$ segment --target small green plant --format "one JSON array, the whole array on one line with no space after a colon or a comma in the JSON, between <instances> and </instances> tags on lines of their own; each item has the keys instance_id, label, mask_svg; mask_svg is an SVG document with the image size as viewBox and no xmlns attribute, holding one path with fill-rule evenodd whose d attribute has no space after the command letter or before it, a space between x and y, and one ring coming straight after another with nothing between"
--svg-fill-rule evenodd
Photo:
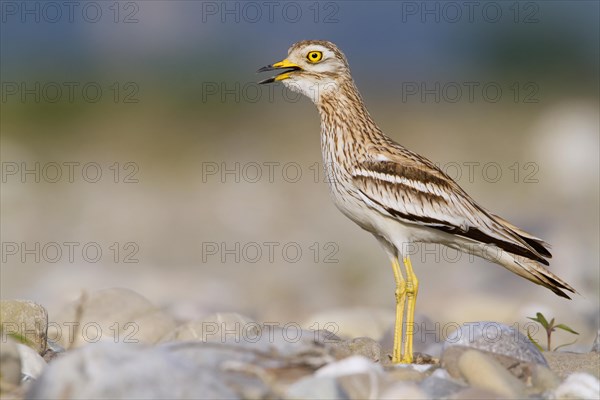
<instances>
[{"instance_id":1,"label":"small green plant","mask_svg":"<svg viewBox=\"0 0 600 400\"><path fill-rule=\"evenodd\" d=\"M555 318L552 318L549 323L542 313L538 312L535 318L531 317L526 317L529 319L538 323L543 327L546 332L547 340L547 351L552 351L551 344L551 338L552 334L556 329L560 329L571 333L576 335L580 334L564 324L555 324ZM528 328L527 333L528 337L540 351L544 351L544 350L531 335ZM554 348L554 352L561 348L575 343L577 340L576 338L574 341L569 343L563 344Z\"/></svg>"}]
</instances>

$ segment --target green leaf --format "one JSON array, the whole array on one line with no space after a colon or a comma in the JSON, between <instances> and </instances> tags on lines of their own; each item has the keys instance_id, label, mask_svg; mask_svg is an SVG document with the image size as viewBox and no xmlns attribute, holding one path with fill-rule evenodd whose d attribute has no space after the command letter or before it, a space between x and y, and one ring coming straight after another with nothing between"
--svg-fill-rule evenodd
<instances>
[{"instance_id":1,"label":"green leaf","mask_svg":"<svg viewBox=\"0 0 600 400\"><path fill-rule=\"evenodd\" d=\"M538 322L539 322L547 329L549 326L549 324L545 317L544 317L542 313L538 312L537 314L536 312L536 316L538 320Z\"/></svg>"},{"instance_id":2,"label":"green leaf","mask_svg":"<svg viewBox=\"0 0 600 400\"><path fill-rule=\"evenodd\" d=\"M572 342L560 345L556 347L555 347L554 351L556 351L561 348L567 346L571 345L577 342L578 339L576 339Z\"/></svg>"},{"instance_id":3,"label":"green leaf","mask_svg":"<svg viewBox=\"0 0 600 400\"><path fill-rule=\"evenodd\" d=\"M529 329L527 329L527 336L528 338L541 352L544 351L542 347L538 344L537 340L532 337L530 333Z\"/></svg>"},{"instance_id":4,"label":"green leaf","mask_svg":"<svg viewBox=\"0 0 600 400\"><path fill-rule=\"evenodd\" d=\"M574 334L578 335L580 334L569 327L563 324L558 324L560 325L556 325L555 328L558 328Z\"/></svg>"}]
</instances>

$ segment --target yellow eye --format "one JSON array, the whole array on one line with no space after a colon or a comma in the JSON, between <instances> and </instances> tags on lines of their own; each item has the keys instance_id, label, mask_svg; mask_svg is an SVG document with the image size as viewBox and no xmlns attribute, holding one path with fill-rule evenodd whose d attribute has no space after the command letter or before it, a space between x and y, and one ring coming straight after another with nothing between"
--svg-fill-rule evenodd
<instances>
[{"instance_id":1,"label":"yellow eye","mask_svg":"<svg viewBox=\"0 0 600 400\"><path fill-rule=\"evenodd\" d=\"M312 63L316 63L322 60L323 56L323 53L320 51L310 51L307 55L307 57L308 61Z\"/></svg>"}]
</instances>

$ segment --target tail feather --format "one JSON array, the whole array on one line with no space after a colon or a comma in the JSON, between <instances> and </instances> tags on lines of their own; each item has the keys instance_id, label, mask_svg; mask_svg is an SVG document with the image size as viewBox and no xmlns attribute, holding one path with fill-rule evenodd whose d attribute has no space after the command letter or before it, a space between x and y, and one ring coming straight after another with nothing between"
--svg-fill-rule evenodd
<instances>
[{"instance_id":1,"label":"tail feather","mask_svg":"<svg viewBox=\"0 0 600 400\"><path fill-rule=\"evenodd\" d=\"M549 289L559 296L569 299L571 298L563 291L567 291L573 293L577 293L576 290L563 280L536 262L528 259L520 259L513 257L514 264L523 269L528 275L521 275L533 282L541 285Z\"/></svg>"},{"instance_id":2,"label":"tail feather","mask_svg":"<svg viewBox=\"0 0 600 400\"><path fill-rule=\"evenodd\" d=\"M518 275L526 279L549 289L559 296L570 299L566 292L577 293L577 291L562 279L548 270L537 261L521 256L504 251L498 252L489 247L482 246L480 256L504 267Z\"/></svg>"},{"instance_id":3,"label":"tail feather","mask_svg":"<svg viewBox=\"0 0 600 400\"><path fill-rule=\"evenodd\" d=\"M492 215L497 221L516 234L524 241L541 255L547 258L552 258L552 255L549 250L551 246L543 240L528 233L517 227L498 215L492 214Z\"/></svg>"}]
</instances>

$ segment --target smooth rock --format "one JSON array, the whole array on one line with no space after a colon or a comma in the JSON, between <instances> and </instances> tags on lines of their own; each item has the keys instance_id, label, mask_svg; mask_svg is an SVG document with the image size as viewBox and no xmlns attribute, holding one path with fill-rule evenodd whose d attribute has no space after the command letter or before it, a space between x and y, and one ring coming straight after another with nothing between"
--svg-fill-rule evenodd
<instances>
[{"instance_id":1,"label":"smooth rock","mask_svg":"<svg viewBox=\"0 0 600 400\"><path fill-rule=\"evenodd\" d=\"M20 355L21 363L21 377L24 382L29 380L36 379L40 376L47 365L46 361L36 351L32 349L28 346L22 344L18 344L18 350Z\"/></svg>"},{"instance_id":2,"label":"smooth rock","mask_svg":"<svg viewBox=\"0 0 600 400\"><path fill-rule=\"evenodd\" d=\"M386 376L395 381L411 381L418 382L423 380L427 375L423 372L416 369L417 365L404 365L400 364L398 365L394 365L390 367L386 367Z\"/></svg>"},{"instance_id":3,"label":"smooth rock","mask_svg":"<svg viewBox=\"0 0 600 400\"><path fill-rule=\"evenodd\" d=\"M500 323L487 321L481 321L462 324L461 328L450 334L444 342L443 348L444 352L449 348L455 346L460 346L472 348L485 351L529 363L538 364L548 366L548 365L542 354L528 338L513 328Z\"/></svg>"},{"instance_id":4,"label":"smooth rock","mask_svg":"<svg viewBox=\"0 0 600 400\"><path fill-rule=\"evenodd\" d=\"M553 393L554 399L600 399L600 381L595 377L589 374L583 373L574 373L567 378Z\"/></svg>"},{"instance_id":5,"label":"smooth rock","mask_svg":"<svg viewBox=\"0 0 600 400\"><path fill-rule=\"evenodd\" d=\"M332 343L331 345L336 358L341 358L348 357L352 355L356 355L363 356L375 362L381 361L381 347L378 342L370 338L364 337L359 338L351 339Z\"/></svg>"},{"instance_id":6,"label":"smooth rock","mask_svg":"<svg viewBox=\"0 0 600 400\"><path fill-rule=\"evenodd\" d=\"M530 382L535 369L538 364L524 362L507 356L483 351L482 352L492 357L508 370L512 374L523 382L526 383ZM442 356L441 363L442 367L446 370L451 377L456 379L462 377L458 364L460 359L464 353L472 349L462 346L452 346L445 350Z\"/></svg>"},{"instance_id":7,"label":"smooth rock","mask_svg":"<svg viewBox=\"0 0 600 400\"><path fill-rule=\"evenodd\" d=\"M329 364L319 369L315 372L315 376L319 377L324 376L339 376L356 374L360 373L375 374L383 374L383 369L380 364L373 363L371 360L363 356L355 355Z\"/></svg>"},{"instance_id":8,"label":"smooth rock","mask_svg":"<svg viewBox=\"0 0 600 400\"><path fill-rule=\"evenodd\" d=\"M560 379L557 374L556 374L548 368L540 365L536 365L533 371L531 383L534 390L531 391L534 393L542 393L550 391L556 389L560 384Z\"/></svg>"},{"instance_id":9,"label":"smooth rock","mask_svg":"<svg viewBox=\"0 0 600 400\"><path fill-rule=\"evenodd\" d=\"M139 345L116 344L105 342L85 346L68 352L51 363L39 379L34 381L26 397L32 399L66 398L77 399L135 398L152 399L176 398L189 399L197 398L216 399L235 399L240 397L225 381L223 374L210 368L199 366L185 359L176 357L164 348L150 348Z\"/></svg>"},{"instance_id":10,"label":"smooth rock","mask_svg":"<svg viewBox=\"0 0 600 400\"><path fill-rule=\"evenodd\" d=\"M161 340L162 342L169 341L187 341L196 340L205 342L236 343L243 341L254 342L261 333L262 329L258 323L247 317L237 313L216 313L204 317L196 321L192 321L177 327L172 331L166 334Z\"/></svg>"},{"instance_id":11,"label":"smooth rock","mask_svg":"<svg viewBox=\"0 0 600 400\"><path fill-rule=\"evenodd\" d=\"M311 375L301 379L289 386L286 391L285 396L286 399L347 399L349 398L339 385L335 377L329 376L316 377Z\"/></svg>"},{"instance_id":12,"label":"smooth rock","mask_svg":"<svg viewBox=\"0 0 600 400\"><path fill-rule=\"evenodd\" d=\"M459 369L462 375L469 384L474 387L493 392L500 396L507 398L521 398L526 397L526 388L524 384L504 368L494 357L482 352L475 350L468 350L462 354L458 362Z\"/></svg>"},{"instance_id":13,"label":"smooth rock","mask_svg":"<svg viewBox=\"0 0 600 400\"><path fill-rule=\"evenodd\" d=\"M591 352L589 353L553 352L545 352L544 354L548 362L550 369L558 375L562 379L564 379L571 374L577 372L581 372L590 374L600 379L600 353Z\"/></svg>"},{"instance_id":14,"label":"smooth rock","mask_svg":"<svg viewBox=\"0 0 600 400\"><path fill-rule=\"evenodd\" d=\"M357 400L370 399L374 400L379 399L386 382L385 377L379 374L364 373L345 375L337 377L337 381L342 390L348 398Z\"/></svg>"},{"instance_id":15,"label":"smooth rock","mask_svg":"<svg viewBox=\"0 0 600 400\"><path fill-rule=\"evenodd\" d=\"M419 387L427 394L428 398L440 399L443 398L448 398L466 388L466 386L458 383L454 380L441 378L434 376L429 376L420 383Z\"/></svg>"},{"instance_id":16,"label":"smooth rock","mask_svg":"<svg viewBox=\"0 0 600 400\"><path fill-rule=\"evenodd\" d=\"M0 349L0 393L4 393L13 389L18 386L21 380L21 360L17 342L10 338L7 338L7 340L2 342Z\"/></svg>"},{"instance_id":17,"label":"smooth rock","mask_svg":"<svg viewBox=\"0 0 600 400\"><path fill-rule=\"evenodd\" d=\"M384 400L391 399L403 399L412 400L427 399L429 398L425 392L416 384L411 382L395 382L387 387L379 398Z\"/></svg>"},{"instance_id":18,"label":"smooth rock","mask_svg":"<svg viewBox=\"0 0 600 400\"><path fill-rule=\"evenodd\" d=\"M17 341L29 346L40 354L44 353L47 347L46 343L48 326L48 317L46 309L42 306L36 303L30 301L12 300L2 300L0 303L0 324L2 327L2 343L6 342L6 336L11 337Z\"/></svg>"},{"instance_id":19,"label":"smooth rock","mask_svg":"<svg viewBox=\"0 0 600 400\"><path fill-rule=\"evenodd\" d=\"M370 337L377 341L381 339L385 333L386 329L395 321L395 315L393 311L388 309L378 309L359 307L354 308L339 309L324 311L309 317L301 325L305 327L313 327L317 326L321 329L326 329L343 338Z\"/></svg>"},{"instance_id":20,"label":"smooth rock","mask_svg":"<svg viewBox=\"0 0 600 400\"><path fill-rule=\"evenodd\" d=\"M83 295L77 300L67 305L57 316L48 333L48 337L66 349L75 348L90 343L105 341L132 344L153 344L157 342L168 332L175 328L175 324L172 318L156 307L141 295L128 289L116 288L110 288Z\"/></svg>"}]
</instances>

